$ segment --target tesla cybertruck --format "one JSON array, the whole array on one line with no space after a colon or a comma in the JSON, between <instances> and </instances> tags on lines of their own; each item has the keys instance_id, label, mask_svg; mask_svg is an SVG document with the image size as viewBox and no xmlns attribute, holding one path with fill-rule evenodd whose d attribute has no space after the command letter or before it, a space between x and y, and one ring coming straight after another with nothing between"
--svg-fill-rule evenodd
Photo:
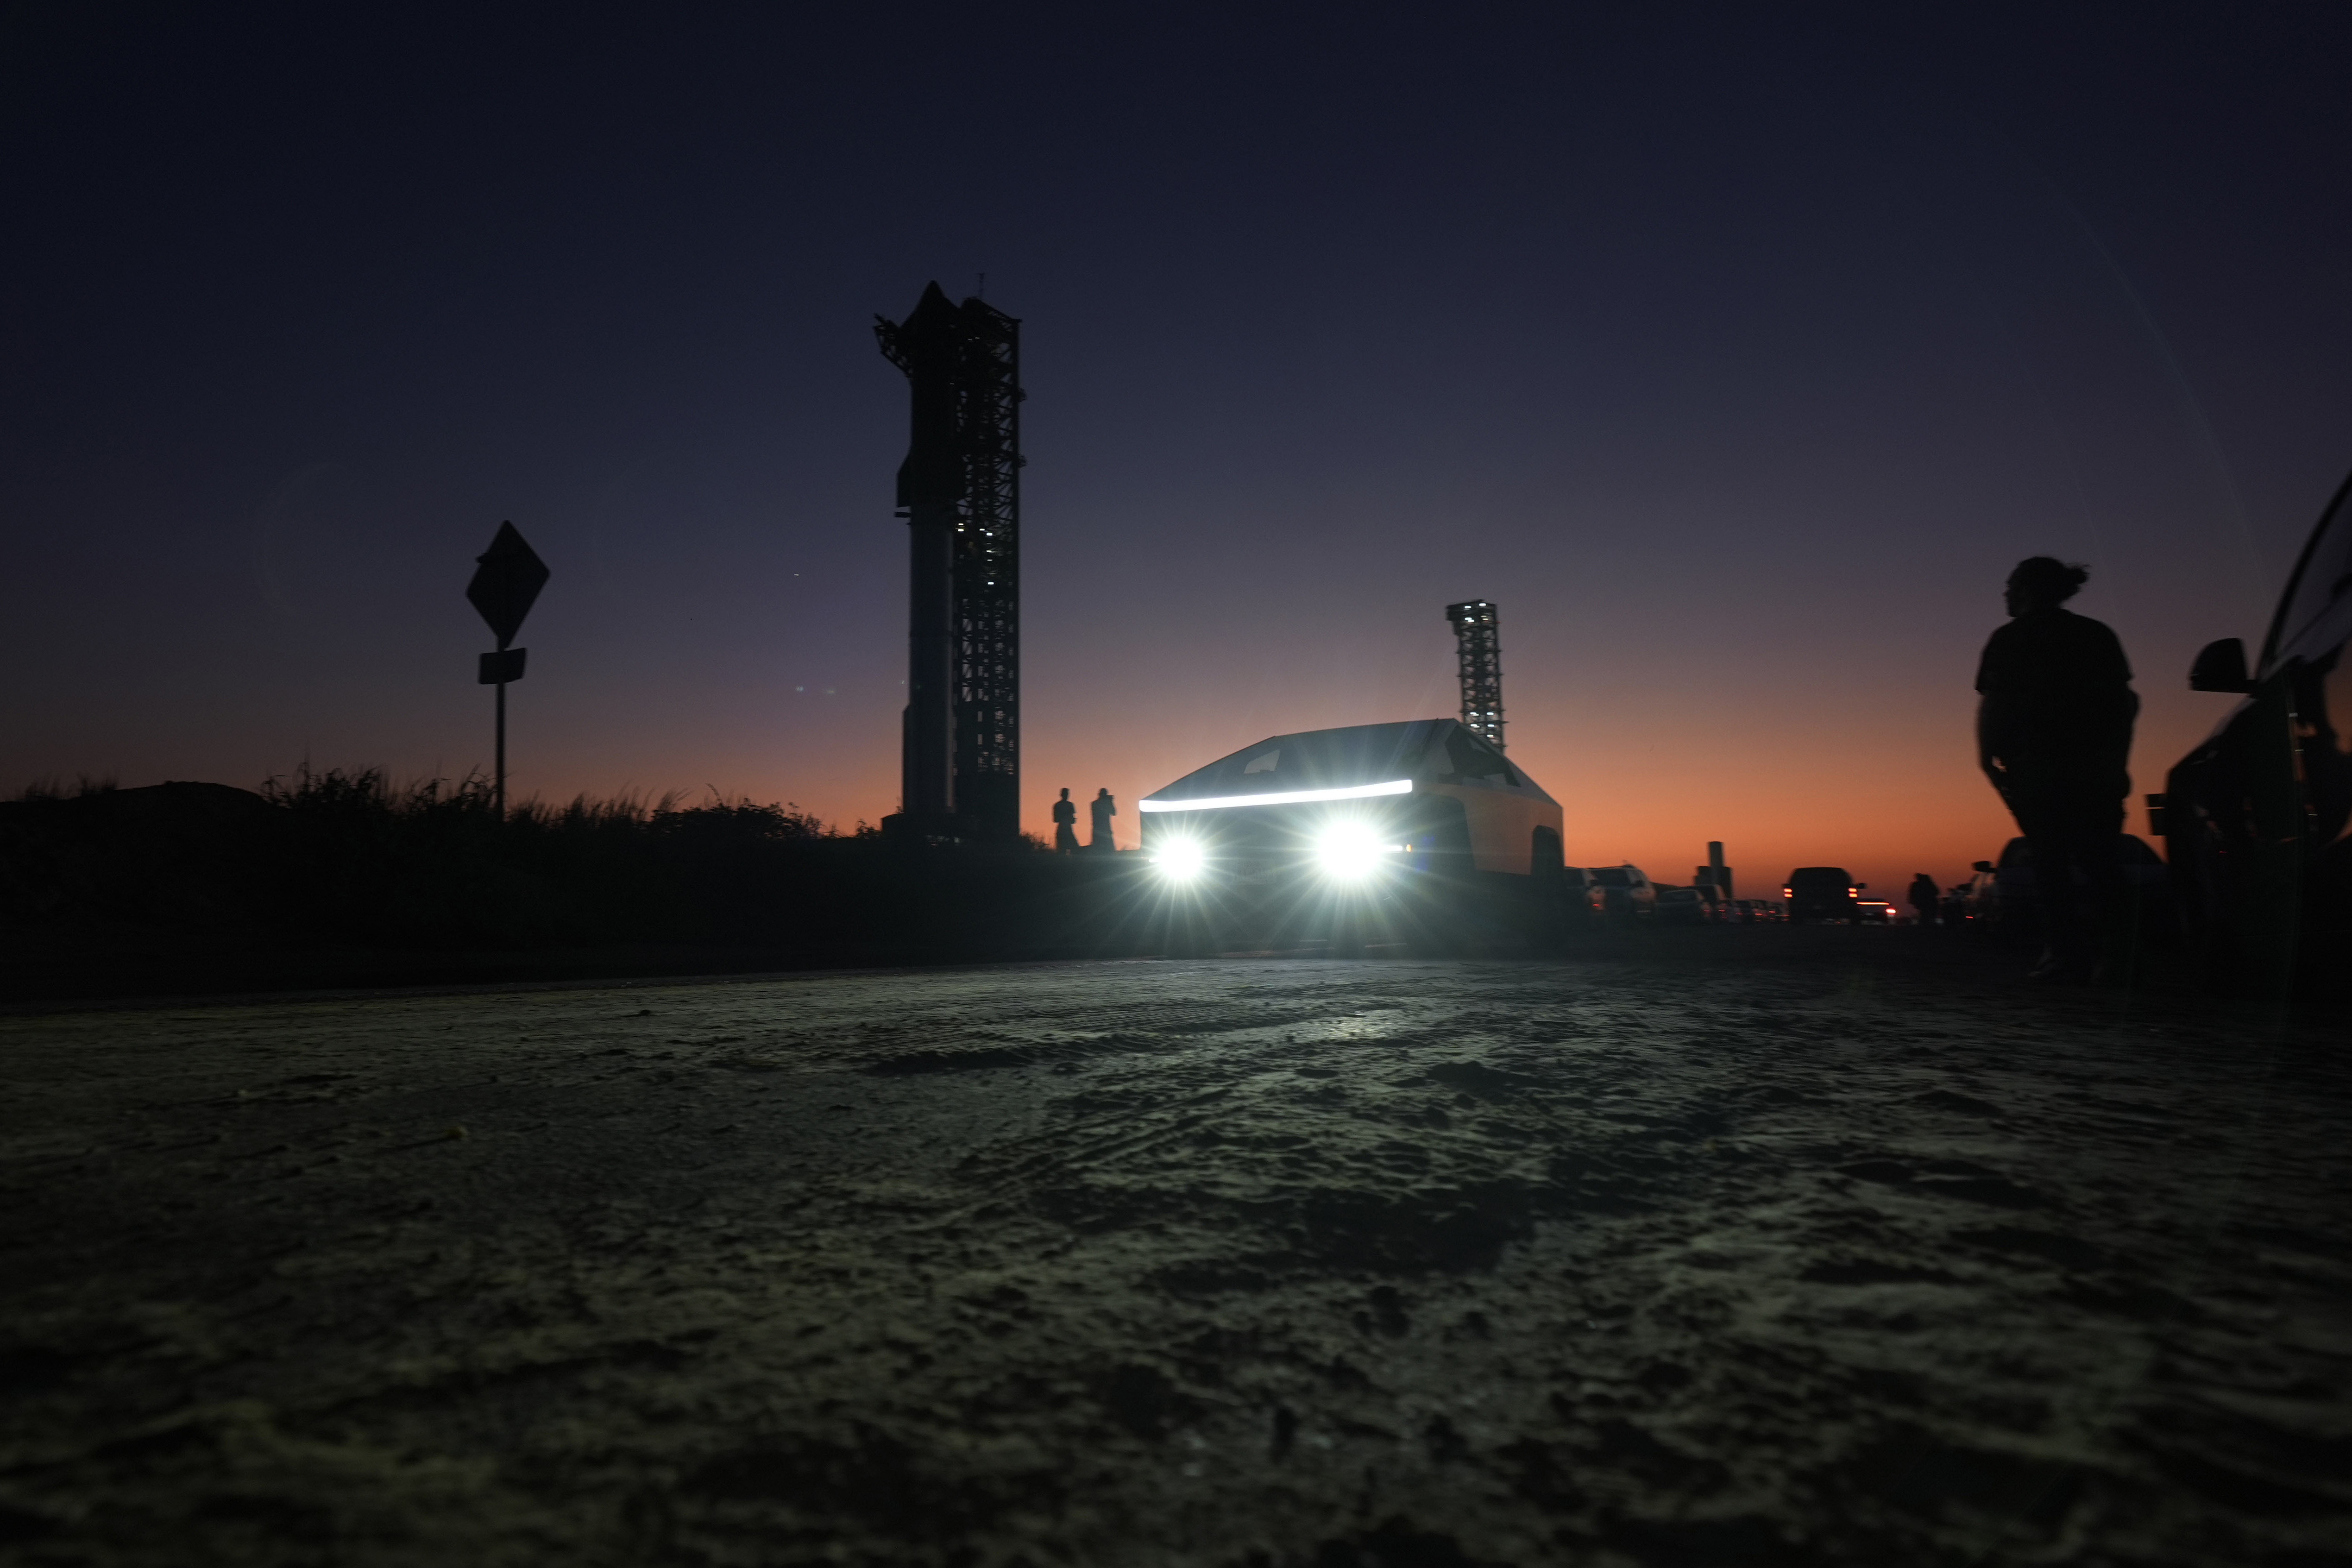
<instances>
[{"instance_id":1,"label":"tesla cybertruck","mask_svg":"<svg viewBox=\"0 0 2352 1568\"><path fill-rule=\"evenodd\" d=\"M1543 944L1563 921L1562 817L1559 804L1489 742L1454 719L1429 719L1272 736L1183 776L1139 802L1145 850L1160 882L1171 952L1324 949L1335 956L1359 956L1367 944L1402 943L1417 952L1445 952L1503 942Z\"/></svg>"}]
</instances>

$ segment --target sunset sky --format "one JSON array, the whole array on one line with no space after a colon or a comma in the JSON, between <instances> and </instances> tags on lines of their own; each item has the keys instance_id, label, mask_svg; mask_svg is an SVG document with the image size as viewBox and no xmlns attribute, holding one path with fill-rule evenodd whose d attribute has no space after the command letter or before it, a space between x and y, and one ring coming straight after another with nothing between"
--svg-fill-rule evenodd
<instances>
[{"instance_id":1,"label":"sunset sky","mask_svg":"<svg viewBox=\"0 0 2352 1568\"><path fill-rule=\"evenodd\" d=\"M890 486L906 438L906 384L870 335L935 279L1024 320L1025 816L1041 832L1056 786L1115 792L1132 844L1135 798L1265 734L1454 711L1451 599L1500 605L1510 754L1564 804L1570 859L1684 880L1715 837L1754 893L1800 864L1841 863L1889 892L1921 868L1949 883L2011 831L1973 764L1971 676L2011 563L2045 552L2092 564L2079 608L2120 632L2144 698L2134 790L2150 790L2231 701L2185 689L2192 653L2213 637L2257 638L2294 554L2352 460L2352 9L2340 5L1660 5L13 7L0 37L1 322L0 789L80 774L256 784L304 764L451 777L489 762L491 695L473 677L489 637L461 595L476 555L510 518L552 567L511 706L516 793L682 792L791 801L844 826L896 810L907 551Z\"/></svg>"}]
</instances>

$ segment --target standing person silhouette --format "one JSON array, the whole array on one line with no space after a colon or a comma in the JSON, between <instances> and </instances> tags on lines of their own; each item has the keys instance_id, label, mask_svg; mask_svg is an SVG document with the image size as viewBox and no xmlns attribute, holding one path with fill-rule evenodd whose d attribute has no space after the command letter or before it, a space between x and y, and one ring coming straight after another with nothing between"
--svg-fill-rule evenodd
<instances>
[{"instance_id":1,"label":"standing person silhouette","mask_svg":"<svg viewBox=\"0 0 2352 1568\"><path fill-rule=\"evenodd\" d=\"M2044 950L2031 977L2044 981L2117 977L2127 940L2128 907L2118 853L2129 783L2127 759L2137 704L2123 648L2110 627L2060 607L2087 580L2088 569L2041 555L2021 562L2008 578L2004 597L2011 621L1994 632L1985 647L1976 684L1980 699L1977 726L1980 765L2008 805L2032 854L2044 928Z\"/></svg>"},{"instance_id":2,"label":"standing person silhouette","mask_svg":"<svg viewBox=\"0 0 2352 1568\"><path fill-rule=\"evenodd\" d=\"M1112 816L1116 815L1115 800L1107 787L1100 787L1097 796L1089 804L1092 835L1088 849L1108 852L1115 849L1111 823Z\"/></svg>"},{"instance_id":3,"label":"standing person silhouette","mask_svg":"<svg viewBox=\"0 0 2352 1568\"><path fill-rule=\"evenodd\" d=\"M1064 786L1060 791L1060 798L1052 805L1052 819L1055 825L1055 852L1058 854L1074 854L1081 847L1075 830L1077 805L1069 799L1069 789Z\"/></svg>"},{"instance_id":4,"label":"standing person silhouette","mask_svg":"<svg viewBox=\"0 0 2352 1568\"><path fill-rule=\"evenodd\" d=\"M1941 889L1928 873L1921 872L1916 874L1907 891L1907 900L1914 909L1916 923L1923 928L1937 924Z\"/></svg>"}]
</instances>

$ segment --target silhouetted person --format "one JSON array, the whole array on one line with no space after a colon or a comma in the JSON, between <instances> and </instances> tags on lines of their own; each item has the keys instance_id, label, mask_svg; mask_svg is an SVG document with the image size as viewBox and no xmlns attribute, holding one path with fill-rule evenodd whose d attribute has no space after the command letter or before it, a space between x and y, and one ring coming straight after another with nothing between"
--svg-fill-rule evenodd
<instances>
[{"instance_id":1,"label":"silhouetted person","mask_svg":"<svg viewBox=\"0 0 2352 1568\"><path fill-rule=\"evenodd\" d=\"M1928 873L1916 873L1908 889L1907 899L1914 910L1917 923L1924 928L1937 923L1940 894L1939 886Z\"/></svg>"},{"instance_id":2,"label":"silhouetted person","mask_svg":"<svg viewBox=\"0 0 2352 1568\"><path fill-rule=\"evenodd\" d=\"M1052 806L1052 819L1055 825L1055 852L1062 854L1076 853L1081 847L1076 833L1076 805L1070 800L1068 787L1060 789L1060 797Z\"/></svg>"},{"instance_id":3,"label":"silhouetted person","mask_svg":"<svg viewBox=\"0 0 2352 1568\"><path fill-rule=\"evenodd\" d=\"M1088 847L1093 850L1108 852L1116 848L1112 834L1111 819L1116 814L1115 801L1107 787L1102 787L1089 805L1091 816L1091 838Z\"/></svg>"},{"instance_id":4,"label":"silhouetted person","mask_svg":"<svg viewBox=\"0 0 2352 1568\"><path fill-rule=\"evenodd\" d=\"M1978 722L1979 763L2007 804L2032 854L2043 916L2045 948L2033 976L2044 979L2089 979L2100 960L2119 961L2128 908L2118 854L2128 786L2127 760L2137 702L2121 643L2106 626L2061 608L2087 579L2087 570L2044 556L2021 561L2008 579L2004 602L2012 619L1991 636L1982 656L1976 688L1981 695ZM2090 895L2089 922L2074 879L2079 869Z\"/></svg>"}]
</instances>

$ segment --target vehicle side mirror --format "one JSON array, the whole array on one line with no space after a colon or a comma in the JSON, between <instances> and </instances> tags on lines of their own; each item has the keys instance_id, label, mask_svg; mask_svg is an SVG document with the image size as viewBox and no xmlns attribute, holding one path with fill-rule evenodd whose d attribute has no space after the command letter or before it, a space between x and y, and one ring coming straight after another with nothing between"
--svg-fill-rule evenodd
<instances>
[{"instance_id":1,"label":"vehicle side mirror","mask_svg":"<svg viewBox=\"0 0 2352 1568\"><path fill-rule=\"evenodd\" d=\"M2206 646L2196 657L2188 680L2192 690L2242 694L2252 692L2255 687L2247 671L2242 640L2235 637L2217 640Z\"/></svg>"},{"instance_id":2,"label":"vehicle side mirror","mask_svg":"<svg viewBox=\"0 0 2352 1568\"><path fill-rule=\"evenodd\" d=\"M1979 873L1992 872L1996 869L1992 862L1979 859L1972 863L1972 869Z\"/></svg>"}]
</instances>

